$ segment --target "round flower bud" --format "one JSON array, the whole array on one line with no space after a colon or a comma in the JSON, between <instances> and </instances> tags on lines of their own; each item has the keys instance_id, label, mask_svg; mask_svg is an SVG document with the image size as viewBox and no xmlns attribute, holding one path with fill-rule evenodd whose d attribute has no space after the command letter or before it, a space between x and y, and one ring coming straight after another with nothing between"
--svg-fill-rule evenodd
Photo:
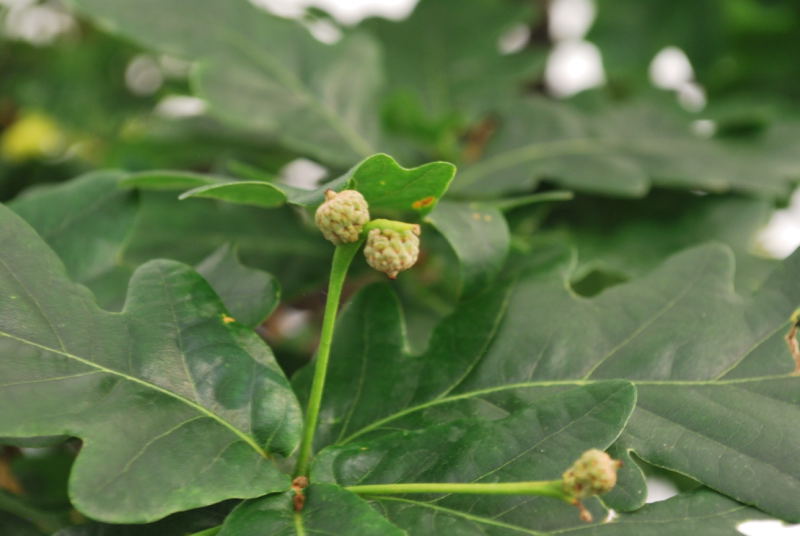
<instances>
[{"instance_id":1,"label":"round flower bud","mask_svg":"<svg viewBox=\"0 0 800 536\"><path fill-rule=\"evenodd\" d=\"M315 214L315 221L317 226L322 232L325 238L336 245L355 242L359 239L363 227L370 219L367 203L362 194L354 190L347 190L337 193L332 190L326 190L325 195L326 201L319 206Z\"/></svg>"},{"instance_id":2,"label":"round flower bud","mask_svg":"<svg viewBox=\"0 0 800 536\"><path fill-rule=\"evenodd\" d=\"M369 231L364 252L367 262L372 268L387 274L390 278L395 279L400 271L408 270L416 263L419 252L419 237L420 229L418 225L414 225L405 230L398 230L386 228L375 228Z\"/></svg>"},{"instance_id":3,"label":"round flower bud","mask_svg":"<svg viewBox=\"0 0 800 536\"><path fill-rule=\"evenodd\" d=\"M563 475L563 485L566 493L577 500L605 493L611 490L616 484L618 468L623 464L619 461L613 459L606 453L597 449L592 449L584 452L581 456Z\"/></svg>"}]
</instances>

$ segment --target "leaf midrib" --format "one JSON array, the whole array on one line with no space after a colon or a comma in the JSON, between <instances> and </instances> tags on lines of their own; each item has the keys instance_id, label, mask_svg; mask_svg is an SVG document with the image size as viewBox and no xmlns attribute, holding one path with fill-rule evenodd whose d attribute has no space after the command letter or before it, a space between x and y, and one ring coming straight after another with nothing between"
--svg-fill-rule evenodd
<instances>
[{"instance_id":1,"label":"leaf midrib","mask_svg":"<svg viewBox=\"0 0 800 536\"><path fill-rule=\"evenodd\" d=\"M245 442L264 458L269 458L269 454L251 437L218 415L199 404L167 389L157 385L113 369L108 368L66 351L53 348L0 330L0 335L33 347L68 358L107 374L113 375L164 394L178 400L194 409L200 413L214 420L229 430Z\"/></svg>"},{"instance_id":2,"label":"leaf midrib","mask_svg":"<svg viewBox=\"0 0 800 536\"><path fill-rule=\"evenodd\" d=\"M562 380L523 382L487 388L436 399L401 410L381 419L374 421L331 446L339 446L344 445L369 432L378 429L385 424L414 413L432 407L484 395L517 389L566 386L586 386L615 380L604 379L594 380ZM783 379L795 377L790 373L748 378L739 378L727 380L642 380L622 379L637 386L648 385L691 386L717 386L741 384Z\"/></svg>"}]
</instances>

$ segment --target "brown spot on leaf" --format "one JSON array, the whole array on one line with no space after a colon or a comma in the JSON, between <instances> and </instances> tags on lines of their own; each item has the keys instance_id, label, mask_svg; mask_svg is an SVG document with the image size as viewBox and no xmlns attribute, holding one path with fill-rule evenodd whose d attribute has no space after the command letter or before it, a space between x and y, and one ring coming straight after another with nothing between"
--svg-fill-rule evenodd
<instances>
[{"instance_id":1,"label":"brown spot on leaf","mask_svg":"<svg viewBox=\"0 0 800 536\"><path fill-rule=\"evenodd\" d=\"M431 205L436 201L436 197L432 196L428 196L421 199L417 200L412 203L412 209L419 210L425 208Z\"/></svg>"}]
</instances>

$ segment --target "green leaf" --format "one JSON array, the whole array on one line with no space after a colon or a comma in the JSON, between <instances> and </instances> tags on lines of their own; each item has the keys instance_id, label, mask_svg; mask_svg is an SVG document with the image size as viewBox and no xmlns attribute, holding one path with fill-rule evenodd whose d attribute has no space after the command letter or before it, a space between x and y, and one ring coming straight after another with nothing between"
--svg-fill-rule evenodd
<instances>
[{"instance_id":1,"label":"green leaf","mask_svg":"<svg viewBox=\"0 0 800 536\"><path fill-rule=\"evenodd\" d=\"M195 197L210 198L232 203L242 204L265 208L273 208L283 205L286 200L286 196L280 188L272 184L260 181L238 181L224 184L211 184L197 187L185 192L178 197L182 200Z\"/></svg>"},{"instance_id":2,"label":"green leaf","mask_svg":"<svg viewBox=\"0 0 800 536\"><path fill-rule=\"evenodd\" d=\"M226 502L206 508L182 512L171 515L166 518L151 524L127 525L98 523L94 522L86 523L62 529L52 536L151 536L155 535L174 536L189 536L201 531L221 525L234 505L235 501L226 501Z\"/></svg>"},{"instance_id":3,"label":"green leaf","mask_svg":"<svg viewBox=\"0 0 800 536\"><path fill-rule=\"evenodd\" d=\"M71 500L87 515L110 522L149 522L173 512L209 504L233 497L250 497L287 488L288 480L266 457L268 452L289 453L297 443L301 414L295 398L266 345L248 328L224 321L223 305L205 281L187 266L171 261L151 261L137 270L132 278L124 312L115 315L99 309L86 289L69 281L60 261L27 224L3 206L0 210L0 345L0 406L18 408L0 419L0 435L24 437L40 435L66 434L80 437L85 441L69 482ZM120 431L120 422L136 423Z\"/></svg>"},{"instance_id":4,"label":"green leaf","mask_svg":"<svg viewBox=\"0 0 800 536\"><path fill-rule=\"evenodd\" d=\"M94 292L102 306L116 310L122 307L129 277L137 266L154 258L168 258L191 264L198 263L227 243L235 243L246 265L274 273L290 296L317 284L326 277L324 262L329 254L321 235L314 230L304 228L298 217L287 209L269 210L232 206L201 199L180 203L172 193L141 192L139 196L118 186L125 176L115 172L99 172L60 185L34 190L12 203L11 207L25 218L60 256L75 280L86 285ZM281 229L280 233L270 232L271 229ZM220 295L228 291L215 289Z\"/></svg>"},{"instance_id":5,"label":"green leaf","mask_svg":"<svg viewBox=\"0 0 800 536\"><path fill-rule=\"evenodd\" d=\"M0 530L3 534L7 534L15 536L40 536L44 533L39 530L31 523L23 519L4 512L0 511Z\"/></svg>"},{"instance_id":6,"label":"green leaf","mask_svg":"<svg viewBox=\"0 0 800 536\"><path fill-rule=\"evenodd\" d=\"M772 199L787 197L796 174L789 173L786 161L773 162L764 155L757 159L736 145L701 138L691 133L689 124L657 109L643 105L630 105L626 107L608 107L601 113L579 114L571 105L529 98L508 103L499 112L500 119L497 131L489 141L480 160L463 168L452 188L459 194L482 197L532 190L542 179L551 180L569 189L612 196L641 197L653 186L722 192L735 191Z\"/></svg>"},{"instance_id":7,"label":"green leaf","mask_svg":"<svg viewBox=\"0 0 800 536\"><path fill-rule=\"evenodd\" d=\"M738 536L742 534L737 528L743 521L764 519L767 515L706 489L694 491L678 495L667 500L650 504L631 514L623 514L609 523L580 527L557 534L575 534L581 536L662 536L666 534L701 534L705 536Z\"/></svg>"},{"instance_id":8,"label":"green leaf","mask_svg":"<svg viewBox=\"0 0 800 536\"><path fill-rule=\"evenodd\" d=\"M271 135L287 147L342 167L373 152L377 123L372 111L376 93L381 83L379 51L370 38L364 35L349 36L334 45L325 45L314 39L298 22L278 18L244 0L225 1L203 0L192 2L190 18L186 16L186 4L180 0L75 0L76 5L87 15L96 19L109 29L133 39L144 46L200 63L193 76L197 94L208 101L213 113L248 130L257 136Z\"/></svg>"},{"instance_id":9,"label":"green leaf","mask_svg":"<svg viewBox=\"0 0 800 536\"><path fill-rule=\"evenodd\" d=\"M448 188L456 172L455 165L445 162L433 162L412 168L405 168L398 164L391 156L384 154L376 154L362 161L337 180L346 181L348 188L355 189L362 193L369 205L371 211L380 212L386 211L390 212L411 213L423 216L433 210Z\"/></svg>"},{"instance_id":10,"label":"green leaf","mask_svg":"<svg viewBox=\"0 0 800 536\"><path fill-rule=\"evenodd\" d=\"M482 412L444 424L422 425L415 429L352 441L343 446L328 447L319 454L312 472L312 478L334 481L342 485L406 482L500 482L559 479L561 475L582 452L593 447L605 448L614 441L624 426L635 404L635 390L628 382L606 382L554 394L509 414ZM452 518L451 523L511 525L530 530L552 529L581 524L574 507L548 498L525 496L432 495L374 498L389 517L412 534L429 533L432 517ZM605 516L603 508L591 500L595 516Z\"/></svg>"},{"instance_id":11,"label":"green leaf","mask_svg":"<svg viewBox=\"0 0 800 536\"><path fill-rule=\"evenodd\" d=\"M233 317L241 324L253 328L259 326L279 304L280 288L276 279L269 273L243 266L239 260L237 249L226 243L199 264L196 269L211 285Z\"/></svg>"},{"instance_id":12,"label":"green leaf","mask_svg":"<svg viewBox=\"0 0 800 536\"><path fill-rule=\"evenodd\" d=\"M206 174L173 170L153 170L130 174L120 181L120 186L127 187L151 190L184 190L190 188L195 188L203 186L223 184L233 181L230 178Z\"/></svg>"},{"instance_id":13,"label":"green leaf","mask_svg":"<svg viewBox=\"0 0 800 536\"><path fill-rule=\"evenodd\" d=\"M747 291L757 289L773 266L773 261L751 255L758 234L768 221L773 204L765 200L730 196L699 196L684 192L656 191L643 200L602 200L595 198L579 198L573 203L557 207L548 221L548 228L540 230L531 242L531 247L536 247L536 241L546 236L548 240L572 243L578 249L578 265L572 273L574 280L580 280L595 271L630 278L641 276L655 268L669 256L687 247L710 240L720 241L730 246L736 255L736 287Z\"/></svg>"},{"instance_id":14,"label":"green leaf","mask_svg":"<svg viewBox=\"0 0 800 536\"><path fill-rule=\"evenodd\" d=\"M303 536L307 534L322 534L356 536L405 536L406 532L398 528L377 512L365 501L356 495L331 484L312 484L305 492L307 497L302 513L295 513L293 505L293 492L269 495L265 497L244 502L227 518L218 536L257 536L269 534L271 536Z\"/></svg>"},{"instance_id":15,"label":"green leaf","mask_svg":"<svg viewBox=\"0 0 800 536\"><path fill-rule=\"evenodd\" d=\"M469 203L442 201L426 219L430 223L444 236L458 257L461 268L461 295L469 295L484 288L498 275L504 264L510 242L509 230L504 215L497 209L489 205L475 202Z\"/></svg>"},{"instance_id":16,"label":"green leaf","mask_svg":"<svg viewBox=\"0 0 800 536\"><path fill-rule=\"evenodd\" d=\"M117 188L125 174L117 171L99 171L79 177L65 184L32 190L9 205L14 211L36 228L37 232L60 257L72 279L90 285L116 266L136 217L138 204L135 193Z\"/></svg>"},{"instance_id":17,"label":"green leaf","mask_svg":"<svg viewBox=\"0 0 800 536\"><path fill-rule=\"evenodd\" d=\"M519 25L529 25L535 17L527 3L499 3L492 0L421 0L408 19L397 21L376 18L365 21L361 26L371 32L384 45L388 82L386 104L384 108L385 121L390 129L412 136L427 144L426 149L437 145L446 151L454 143L462 122L472 120L498 102L516 95L522 82L533 77L542 69L544 55L529 48L515 54L503 55L497 43L507 31ZM477 31L469 31L477 24L481 28Z\"/></svg>"},{"instance_id":18,"label":"green leaf","mask_svg":"<svg viewBox=\"0 0 800 536\"><path fill-rule=\"evenodd\" d=\"M800 419L800 380L789 375L795 367L783 338L789 327L789 317L800 305L800 252L783 262L754 294L737 294L733 287L733 256L726 247L709 244L677 254L647 276L613 287L590 299L575 295L568 286L574 261L570 255L541 251L536 261L516 258L518 276L461 302L456 311L436 328L427 351L420 357L407 356L399 308L384 290L369 290L351 307L353 320L341 319L341 338L334 342L330 382L323 408L322 435L318 446L365 441L374 436L462 419L478 412L502 413L522 410L546 390L618 378L634 381L641 400L618 447L632 450L646 461L689 476L729 496L787 520L800 520L800 510L794 498L800 482L796 464L800 432L786 424ZM638 480L619 484L633 490L629 497L643 497ZM642 505L629 499L622 507L629 509ZM404 370L400 378L390 370Z\"/></svg>"}]
</instances>

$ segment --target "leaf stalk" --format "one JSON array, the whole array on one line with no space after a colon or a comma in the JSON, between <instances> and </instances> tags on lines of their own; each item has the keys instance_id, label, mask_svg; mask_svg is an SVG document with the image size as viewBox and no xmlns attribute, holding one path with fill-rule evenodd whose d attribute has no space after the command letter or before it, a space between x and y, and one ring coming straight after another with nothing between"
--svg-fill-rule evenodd
<instances>
[{"instance_id":1,"label":"leaf stalk","mask_svg":"<svg viewBox=\"0 0 800 536\"><path fill-rule=\"evenodd\" d=\"M574 502L574 499L566 494L561 479L551 481L534 481L491 483L406 483L346 486L346 490L363 495L389 495L415 493L481 494L486 495L533 495L550 497L560 499L570 503Z\"/></svg>"}]
</instances>

